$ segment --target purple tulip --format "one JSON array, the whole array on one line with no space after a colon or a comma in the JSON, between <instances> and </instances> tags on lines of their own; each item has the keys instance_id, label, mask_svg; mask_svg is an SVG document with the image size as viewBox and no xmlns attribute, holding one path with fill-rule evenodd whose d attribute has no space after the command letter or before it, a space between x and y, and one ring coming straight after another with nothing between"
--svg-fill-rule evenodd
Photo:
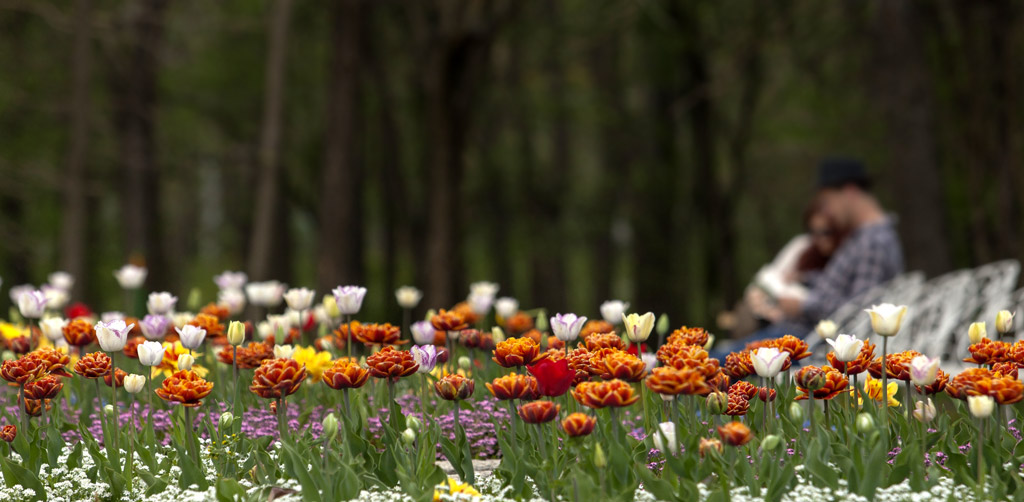
<instances>
[{"instance_id":1,"label":"purple tulip","mask_svg":"<svg viewBox=\"0 0 1024 502\"><path fill-rule=\"evenodd\" d=\"M435 368L438 358L438 354L435 345L423 345L421 346L413 346L410 350L414 359L419 366L417 372L422 373L429 373Z\"/></svg>"},{"instance_id":2,"label":"purple tulip","mask_svg":"<svg viewBox=\"0 0 1024 502\"><path fill-rule=\"evenodd\" d=\"M170 324L170 318L160 315L154 315L150 314L145 316L140 322L140 327L145 337L150 340L158 340L164 337Z\"/></svg>"}]
</instances>

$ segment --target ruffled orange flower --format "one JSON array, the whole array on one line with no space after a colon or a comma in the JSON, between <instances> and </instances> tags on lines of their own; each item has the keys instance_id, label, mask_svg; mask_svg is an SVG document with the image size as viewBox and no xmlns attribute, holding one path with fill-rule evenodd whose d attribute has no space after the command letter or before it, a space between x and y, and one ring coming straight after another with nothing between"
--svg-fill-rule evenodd
<instances>
[{"instance_id":1,"label":"ruffled orange flower","mask_svg":"<svg viewBox=\"0 0 1024 502\"><path fill-rule=\"evenodd\" d=\"M509 375L499 377L485 384L488 389L495 398L499 400L522 399L535 399L539 394L538 382L534 377L513 372Z\"/></svg>"},{"instance_id":2,"label":"ruffled orange flower","mask_svg":"<svg viewBox=\"0 0 1024 502\"><path fill-rule=\"evenodd\" d=\"M636 382L642 380L646 373L646 364L640 359L625 352L619 351L608 355L601 359L600 375L604 380L619 379L631 382Z\"/></svg>"},{"instance_id":3,"label":"ruffled orange flower","mask_svg":"<svg viewBox=\"0 0 1024 502\"><path fill-rule=\"evenodd\" d=\"M872 363L876 346L869 341L864 341L860 352L857 359L853 361L847 362L838 361L834 352L830 351L826 356L830 366L851 376L860 374L867 370Z\"/></svg>"},{"instance_id":4,"label":"ruffled orange flower","mask_svg":"<svg viewBox=\"0 0 1024 502\"><path fill-rule=\"evenodd\" d=\"M719 372L720 368L718 359L710 358L705 349L695 346L683 346L672 355L670 359L664 362L667 366L671 366L680 369L685 367L701 371L706 377L710 377Z\"/></svg>"},{"instance_id":5,"label":"ruffled orange flower","mask_svg":"<svg viewBox=\"0 0 1024 502\"><path fill-rule=\"evenodd\" d=\"M47 375L38 379L27 382L24 387L24 396L28 399L40 400L45 399L49 400L54 398L59 394L63 387L63 379L52 375Z\"/></svg>"},{"instance_id":6,"label":"ruffled orange flower","mask_svg":"<svg viewBox=\"0 0 1024 502\"><path fill-rule=\"evenodd\" d=\"M115 374L116 386L119 388L123 387L123 381L127 374L125 371L119 368L115 368ZM108 387L111 386L111 377L109 371L103 378L104 382Z\"/></svg>"},{"instance_id":7,"label":"ruffled orange flower","mask_svg":"<svg viewBox=\"0 0 1024 502\"><path fill-rule=\"evenodd\" d=\"M635 403L639 398L631 385L621 380L611 380L600 382L582 382L571 392L576 401L585 406L596 409L610 406L615 407L624 407Z\"/></svg>"},{"instance_id":8,"label":"ruffled orange flower","mask_svg":"<svg viewBox=\"0 0 1024 502\"><path fill-rule=\"evenodd\" d=\"M70 357L62 350L46 347L42 347L28 354L28 356L38 360L45 368L45 372L51 374L64 377L71 377L66 368L70 361Z\"/></svg>"},{"instance_id":9,"label":"ruffled orange flower","mask_svg":"<svg viewBox=\"0 0 1024 502\"><path fill-rule=\"evenodd\" d=\"M959 374L950 381L946 388L947 393L959 399L965 399L969 396L982 395L990 396L999 404L1014 404L1024 399L1024 383L1011 377L994 373L984 368L971 368Z\"/></svg>"},{"instance_id":10,"label":"ruffled orange flower","mask_svg":"<svg viewBox=\"0 0 1024 502\"><path fill-rule=\"evenodd\" d=\"M595 427L596 423L596 418L579 412L575 412L566 417L561 423L562 428L569 437L579 437L591 434Z\"/></svg>"},{"instance_id":11,"label":"ruffled orange flower","mask_svg":"<svg viewBox=\"0 0 1024 502\"><path fill-rule=\"evenodd\" d=\"M368 380L370 373L368 369L360 366L357 362L347 358L342 358L335 361L332 366L324 371L322 375L322 380L330 387L334 389L357 388L362 387Z\"/></svg>"},{"instance_id":12,"label":"ruffled orange flower","mask_svg":"<svg viewBox=\"0 0 1024 502\"><path fill-rule=\"evenodd\" d=\"M731 394L735 393L744 397L748 400L753 399L758 391L758 387L746 381L741 380L734 383L728 388L728 392Z\"/></svg>"},{"instance_id":13,"label":"ruffled orange flower","mask_svg":"<svg viewBox=\"0 0 1024 502\"><path fill-rule=\"evenodd\" d=\"M732 422L717 428L718 434L723 442L731 446L742 446L751 440L753 436L749 427L740 422Z\"/></svg>"},{"instance_id":14,"label":"ruffled orange flower","mask_svg":"<svg viewBox=\"0 0 1024 502\"><path fill-rule=\"evenodd\" d=\"M840 372L829 366L821 367L824 372L825 377L823 386L819 389L812 391L808 389L799 387L797 388L804 393L794 398L797 400L803 400L808 399L809 394L813 393L814 399L819 399L830 400L847 389L849 382L847 378Z\"/></svg>"},{"instance_id":15,"label":"ruffled orange flower","mask_svg":"<svg viewBox=\"0 0 1024 502\"><path fill-rule=\"evenodd\" d=\"M811 356L812 354L808 349L808 344L803 340L792 335L786 335L771 341L770 346L775 347L781 351L790 353L789 361L798 361Z\"/></svg>"},{"instance_id":16,"label":"ruffled orange flower","mask_svg":"<svg viewBox=\"0 0 1024 502\"><path fill-rule=\"evenodd\" d=\"M725 362L722 368L725 373L733 379L740 380L754 373L754 371L751 359L751 355L749 349L737 352L733 352L727 355Z\"/></svg>"},{"instance_id":17,"label":"ruffled orange flower","mask_svg":"<svg viewBox=\"0 0 1024 502\"><path fill-rule=\"evenodd\" d=\"M705 329L698 327L690 327L684 326L672 332L666 340L667 344L679 344L699 347L702 348L706 345L709 339L709 335Z\"/></svg>"},{"instance_id":18,"label":"ruffled orange flower","mask_svg":"<svg viewBox=\"0 0 1024 502\"><path fill-rule=\"evenodd\" d=\"M645 383L650 390L658 394L669 395L685 394L690 395L703 395L711 392L712 388L708 384L704 376L700 371L688 368L678 369L670 367L656 367L646 379Z\"/></svg>"},{"instance_id":19,"label":"ruffled orange flower","mask_svg":"<svg viewBox=\"0 0 1024 502\"><path fill-rule=\"evenodd\" d=\"M437 395L443 399L451 401L465 400L473 394L475 387L474 381L459 374L451 374L441 377L434 385Z\"/></svg>"},{"instance_id":20,"label":"ruffled orange flower","mask_svg":"<svg viewBox=\"0 0 1024 502\"><path fill-rule=\"evenodd\" d=\"M707 382L712 389L724 392L729 390L731 378L723 372L719 371L710 378L707 378Z\"/></svg>"},{"instance_id":21,"label":"ruffled orange flower","mask_svg":"<svg viewBox=\"0 0 1024 502\"><path fill-rule=\"evenodd\" d=\"M615 329L613 325L603 320L591 320L585 323L580 332L580 337L586 342L591 335L598 334L613 333Z\"/></svg>"},{"instance_id":22,"label":"ruffled orange flower","mask_svg":"<svg viewBox=\"0 0 1024 502\"><path fill-rule=\"evenodd\" d=\"M501 366L507 368L516 367L520 367L534 363L541 359L539 344L531 339L523 336L518 338L510 338L498 343L493 352L494 357L492 359Z\"/></svg>"},{"instance_id":23,"label":"ruffled orange flower","mask_svg":"<svg viewBox=\"0 0 1024 502\"><path fill-rule=\"evenodd\" d=\"M256 368L265 360L274 358L273 349L270 345L260 342L251 342L246 346L240 346L237 348L238 364L239 369L251 369ZM229 365L233 365L233 352L232 347L228 346L221 349L218 353L218 360Z\"/></svg>"},{"instance_id":24,"label":"ruffled orange flower","mask_svg":"<svg viewBox=\"0 0 1024 502\"><path fill-rule=\"evenodd\" d=\"M368 323L360 326L358 330L354 330L355 339L365 345L399 345L408 343L408 341L399 340L401 329L388 323L381 324L375 323Z\"/></svg>"},{"instance_id":25,"label":"ruffled orange flower","mask_svg":"<svg viewBox=\"0 0 1024 502\"><path fill-rule=\"evenodd\" d=\"M14 425L4 425L0 431L0 439L9 443L13 442L15 440L17 433L17 427Z\"/></svg>"},{"instance_id":26,"label":"ruffled orange flower","mask_svg":"<svg viewBox=\"0 0 1024 502\"><path fill-rule=\"evenodd\" d=\"M993 373L1005 376L1008 376L1014 379L1018 379L1018 365L1014 362L999 362L991 364L990 368Z\"/></svg>"},{"instance_id":27,"label":"ruffled orange flower","mask_svg":"<svg viewBox=\"0 0 1024 502\"><path fill-rule=\"evenodd\" d=\"M467 326L476 324L481 317L475 313L467 301L463 301L453 306L451 311L462 316Z\"/></svg>"},{"instance_id":28,"label":"ruffled orange flower","mask_svg":"<svg viewBox=\"0 0 1024 502\"><path fill-rule=\"evenodd\" d=\"M1009 360L1009 354L1013 346L1006 342L984 338L977 343L970 345L968 349L971 353L971 357L965 358L963 362L982 365L988 365L999 362L1005 362Z\"/></svg>"},{"instance_id":29,"label":"ruffled orange flower","mask_svg":"<svg viewBox=\"0 0 1024 502\"><path fill-rule=\"evenodd\" d=\"M581 382L590 380L590 363L591 357L590 353L586 348L581 346L570 351L568 356L569 366L575 373L575 376L572 385L576 385ZM555 358L556 362L558 357L565 357L563 354ZM553 356L552 353L549 358Z\"/></svg>"},{"instance_id":30,"label":"ruffled orange flower","mask_svg":"<svg viewBox=\"0 0 1024 502\"><path fill-rule=\"evenodd\" d=\"M743 416L749 411L749 400L739 393L733 393L731 392L727 394L728 398L728 402L725 414L731 416Z\"/></svg>"},{"instance_id":31,"label":"ruffled orange flower","mask_svg":"<svg viewBox=\"0 0 1024 502\"><path fill-rule=\"evenodd\" d=\"M968 390L974 389L978 381L986 379L990 379L994 376L991 371L986 368L970 368L953 377L948 383L945 390L952 397L965 401L968 395L978 395L977 393L973 394L968 394Z\"/></svg>"},{"instance_id":32,"label":"ruffled orange flower","mask_svg":"<svg viewBox=\"0 0 1024 502\"><path fill-rule=\"evenodd\" d=\"M390 346L385 346L384 348L368 357L366 362L373 376L377 378L385 378L396 379L410 375L416 372L419 366L415 361L411 353L407 351L397 350Z\"/></svg>"},{"instance_id":33,"label":"ruffled orange flower","mask_svg":"<svg viewBox=\"0 0 1024 502\"><path fill-rule=\"evenodd\" d=\"M306 377L306 369L295 360L278 358L264 361L255 371L250 389L254 393L266 399L277 399L285 397L297 391Z\"/></svg>"},{"instance_id":34,"label":"ruffled orange flower","mask_svg":"<svg viewBox=\"0 0 1024 502\"><path fill-rule=\"evenodd\" d=\"M534 319L530 316L522 312L518 312L510 318L504 320L504 327L510 336L517 336L533 329L534 325Z\"/></svg>"},{"instance_id":35,"label":"ruffled orange flower","mask_svg":"<svg viewBox=\"0 0 1024 502\"><path fill-rule=\"evenodd\" d=\"M592 352L602 349L607 348L625 351L627 347L625 343L619 335L611 332L607 333L596 333L586 338L585 343L587 349Z\"/></svg>"},{"instance_id":36,"label":"ruffled orange flower","mask_svg":"<svg viewBox=\"0 0 1024 502\"><path fill-rule=\"evenodd\" d=\"M343 324L333 331L334 336L333 339L335 346L340 350L344 350L348 341L353 339L354 337L350 335L350 331L354 334L359 332L362 324L354 320Z\"/></svg>"},{"instance_id":37,"label":"ruffled orange flower","mask_svg":"<svg viewBox=\"0 0 1024 502\"><path fill-rule=\"evenodd\" d=\"M179 370L164 380L159 388L155 391L158 396L166 401L177 402L186 407L197 407L203 404L201 400L211 393L214 384L205 380L192 371Z\"/></svg>"},{"instance_id":38,"label":"ruffled orange flower","mask_svg":"<svg viewBox=\"0 0 1024 502\"><path fill-rule=\"evenodd\" d=\"M0 369L0 375L3 379L15 384L23 385L27 382L38 378L45 373L46 367L44 363L35 358L24 356L19 359L4 361Z\"/></svg>"},{"instance_id":39,"label":"ruffled orange flower","mask_svg":"<svg viewBox=\"0 0 1024 502\"><path fill-rule=\"evenodd\" d=\"M211 302L202 307L200 311L201 314L214 316L220 321L226 321L230 316L230 312L227 306Z\"/></svg>"},{"instance_id":40,"label":"ruffled orange flower","mask_svg":"<svg viewBox=\"0 0 1024 502\"><path fill-rule=\"evenodd\" d=\"M99 351L87 354L81 357L74 367L74 371L81 376L92 379L102 377L110 373L111 359L107 354Z\"/></svg>"},{"instance_id":41,"label":"ruffled orange flower","mask_svg":"<svg viewBox=\"0 0 1024 502\"><path fill-rule=\"evenodd\" d=\"M435 330L444 332L465 330L469 325L464 315L458 312L441 309L439 313L431 317L430 321Z\"/></svg>"},{"instance_id":42,"label":"ruffled orange flower","mask_svg":"<svg viewBox=\"0 0 1024 502\"><path fill-rule=\"evenodd\" d=\"M77 318L70 321L63 329L64 337L68 344L72 346L83 347L96 341L96 337L93 324L84 318Z\"/></svg>"},{"instance_id":43,"label":"ruffled orange flower","mask_svg":"<svg viewBox=\"0 0 1024 502\"><path fill-rule=\"evenodd\" d=\"M219 318L215 315L200 313L191 320L187 324L201 328L206 331L206 338L215 343L218 343L219 339L223 338L225 333L225 326L221 323Z\"/></svg>"},{"instance_id":44,"label":"ruffled orange flower","mask_svg":"<svg viewBox=\"0 0 1024 502\"><path fill-rule=\"evenodd\" d=\"M550 401L535 401L524 404L518 408L518 415L527 423L536 424L547 423L557 418L560 408L560 406Z\"/></svg>"},{"instance_id":45,"label":"ruffled orange flower","mask_svg":"<svg viewBox=\"0 0 1024 502\"><path fill-rule=\"evenodd\" d=\"M52 407L52 400L44 400L24 399L24 408L26 412L29 415L33 417L38 417L42 414L44 403L46 411L51 411Z\"/></svg>"}]
</instances>

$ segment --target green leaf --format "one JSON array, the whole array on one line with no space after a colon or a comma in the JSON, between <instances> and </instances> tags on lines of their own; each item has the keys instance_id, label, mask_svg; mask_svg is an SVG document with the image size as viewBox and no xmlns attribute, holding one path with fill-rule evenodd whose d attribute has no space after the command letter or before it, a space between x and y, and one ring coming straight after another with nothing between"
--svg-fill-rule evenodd
<instances>
[{"instance_id":1,"label":"green leaf","mask_svg":"<svg viewBox=\"0 0 1024 502\"><path fill-rule=\"evenodd\" d=\"M31 489L35 492L35 496L36 500L46 500L46 492L44 487L37 474L14 462L7 458L0 458L0 467L3 473L5 482L8 488L18 484Z\"/></svg>"}]
</instances>

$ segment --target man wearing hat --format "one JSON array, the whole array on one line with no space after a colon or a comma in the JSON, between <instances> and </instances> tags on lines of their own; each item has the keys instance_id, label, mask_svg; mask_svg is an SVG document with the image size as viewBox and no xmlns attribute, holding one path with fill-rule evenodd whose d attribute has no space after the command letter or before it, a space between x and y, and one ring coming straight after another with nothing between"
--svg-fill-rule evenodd
<instances>
[{"instance_id":1,"label":"man wearing hat","mask_svg":"<svg viewBox=\"0 0 1024 502\"><path fill-rule=\"evenodd\" d=\"M892 221L886 214L877 200L870 192L871 182L862 164L857 160L845 158L829 158L819 164L818 193L825 213L842 227L850 229L850 233L821 273L813 282L806 298L802 301L790 298L779 298L779 306L790 320L811 325L826 317L852 297L874 286L888 281L903 271L903 257L900 242Z\"/></svg>"},{"instance_id":2,"label":"man wearing hat","mask_svg":"<svg viewBox=\"0 0 1024 502\"><path fill-rule=\"evenodd\" d=\"M904 270L901 246L892 219L888 217L875 197L870 193L871 181L860 161L846 158L830 158L821 162L818 171L817 197L821 204L821 210L839 227L847 229L847 236L836 250L820 273L811 280L806 295L802 298L779 296L776 300L784 318L743 339L724 341L710 353L721 360L731 351L742 349L747 342L780 337L786 334L801 336L811 331L815 325L857 294L893 278Z\"/></svg>"}]
</instances>

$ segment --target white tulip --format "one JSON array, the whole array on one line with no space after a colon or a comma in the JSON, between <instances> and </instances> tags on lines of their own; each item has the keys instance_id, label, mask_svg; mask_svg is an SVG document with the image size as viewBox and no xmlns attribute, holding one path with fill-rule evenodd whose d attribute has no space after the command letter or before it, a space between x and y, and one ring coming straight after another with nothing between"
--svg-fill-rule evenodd
<instances>
[{"instance_id":1,"label":"white tulip","mask_svg":"<svg viewBox=\"0 0 1024 502\"><path fill-rule=\"evenodd\" d=\"M69 273L62 271L56 271L48 275L48 282L50 286L68 292L71 290L74 284L74 277Z\"/></svg>"},{"instance_id":2,"label":"white tulip","mask_svg":"<svg viewBox=\"0 0 1024 502\"><path fill-rule=\"evenodd\" d=\"M587 319L586 317L579 317L571 313L566 314L556 314L556 316L550 318L550 326L556 338L564 342L570 342L577 339L581 330Z\"/></svg>"},{"instance_id":3,"label":"white tulip","mask_svg":"<svg viewBox=\"0 0 1024 502\"><path fill-rule=\"evenodd\" d=\"M194 364L195 359L192 355L185 353L187 354L179 354L177 361L177 369L184 371L190 371Z\"/></svg>"},{"instance_id":4,"label":"white tulip","mask_svg":"<svg viewBox=\"0 0 1024 502\"><path fill-rule=\"evenodd\" d=\"M990 417L994 409L994 400L991 396L985 395L978 395L976 396L969 396L967 397L969 411L974 417L983 419Z\"/></svg>"},{"instance_id":5,"label":"white tulip","mask_svg":"<svg viewBox=\"0 0 1024 502\"><path fill-rule=\"evenodd\" d=\"M47 300L45 295L42 291L36 290L22 292L17 300L18 309L22 317L29 319L37 319L41 318L45 311Z\"/></svg>"},{"instance_id":6,"label":"white tulip","mask_svg":"<svg viewBox=\"0 0 1024 502\"><path fill-rule=\"evenodd\" d=\"M931 398L928 398L927 401L917 401L913 413L914 418L923 423L928 423L936 417L937 413L936 407L933 403Z\"/></svg>"},{"instance_id":7,"label":"white tulip","mask_svg":"<svg viewBox=\"0 0 1024 502\"><path fill-rule=\"evenodd\" d=\"M128 334L135 325L135 324L126 325L124 320L119 319L106 323L100 320L94 327L97 339L103 351L111 353L123 350L126 343Z\"/></svg>"},{"instance_id":8,"label":"white tulip","mask_svg":"<svg viewBox=\"0 0 1024 502\"><path fill-rule=\"evenodd\" d=\"M855 335L840 334L834 339L826 339L827 343L832 346L838 361L845 362L855 361L859 356L865 342L857 339Z\"/></svg>"},{"instance_id":9,"label":"white tulip","mask_svg":"<svg viewBox=\"0 0 1024 502\"><path fill-rule=\"evenodd\" d=\"M115 277L122 289L131 290L137 289L141 287L147 276L148 272L146 268L130 264L126 264L114 272Z\"/></svg>"},{"instance_id":10,"label":"white tulip","mask_svg":"<svg viewBox=\"0 0 1024 502\"><path fill-rule=\"evenodd\" d=\"M475 295L486 297L490 297L492 301L501 287L497 283L486 281L479 281L470 284L470 296Z\"/></svg>"},{"instance_id":11,"label":"white tulip","mask_svg":"<svg viewBox=\"0 0 1024 502\"><path fill-rule=\"evenodd\" d=\"M609 300L601 304L600 311L602 316L605 321L613 325L618 325L623 321L622 316L629 307L629 303L618 300Z\"/></svg>"},{"instance_id":12,"label":"white tulip","mask_svg":"<svg viewBox=\"0 0 1024 502\"><path fill-rule=\"evenodd\" d=\"M969 326L968 335L970 343L973 344L979 343L981 340L987 338L987 330L985 322L974 322Z\"/></svg>"},{"instance_id":13,"label":"white tulip","mask_svg":"<svg viewBox=\"0 0 1024 502\"><path fill-rule=\"evenodd\" d=\"M277 307L281 302L286 287L278 281L265 281L263 282L252 282L245 285L245 291L250 303L258 307L269 308Z\"/></svg>"},{"instance_id":14,"label":"white tulip","mask_svg":"<svg viewBox=\"0 0 1024 502\"><path fill-rule=\"evenodd\" d=\"M52 342L64 339L63 334L63 328L67 325L68 321L61 317L50 317L40 321L39 326L45 337Z\"/></svg>"},{"instance_id":15,"label":"white tulip","mask_svg":"<svg viewBox=\"0 0 1024 502\"><path fill-rule=\"evenodd\" d=\"M780 351L779 349L772 347L760 347L752 354L751 361L756 373L763 378L773 378L778 375L786 362L789 358L789 353Z\"/></svg>"},{"instance_id":16,"label":"white tulip","mask_svg":"<svg viewBox=\"0 0 1024 502\"><path fill-rule=\"evenodd\" d=\"M190 312L176 312L171 318L172 323L175 328L180 328L185 326L195 318L194 314Z\"/></svg>"},{"instance_id":17,"label":"white tulip","mask_svg":"<svg viewBox=\"0 0 1024 502\"><path fill-rule=\"evenodd\" d=\"M124 377L123 384L125 390L131 394L136 394L142 390L146 380L144 376L136 374L129 374Z\"/></svg>"},{"instance_id":18,"label":"white tulip","mask_svg":"<svg viewBox=\"0 0 1024 502\"><path fill-rule=\"evenodd\" d=\"M435 338L435 329L429 321L424 320L413 323L410 328L414 340L417 345L433 345Z\"/></svg>"},{"instance_id":19,"label":"white tulip","mask_svg":"<svg viewBox=\"0 0 1024 502\"><path fill-rule=\"evenodd\" d=\"M471 310L478 316L484 316L489 312L494 302L494 296L474 293L471 293L467 298L467 302Z\"/></svg>"},{"instance_id":20,"label":"white tulip","mask_svg":"<svg viewBox=\"0 0 1024 502\"><path fill-rule=\"evenodd\" d=\"M287 359L291 358L294 351L293 346L289 345L275 345L273 350L275 358L280 359Z\"/></svg>"},{"instance_id":21,"label":"white tulip","mask_svg":"<svg viewBox=\"0 0 1024 502\"><path fill-rule=\"evenodd\" d=\"M679 451L674 422L663 422L658 424L658 428L655 432L653 439L655 448L659 450L666 456L674 456Z\"/></svg>"},{"instance_id":22,"label":"white tulip","mask_svg":"<svg viewBox=\"0 0 1024 502\"><path fill-rule=\"evenodd\" d=\"M646 364L646 370L649 374L656 367L658 362L656 353L647 352L641 353L641 360Z\"/></svg>"},{"instance_id":23,"label":"white tulip","mask_svg":"<svg viewBox=\"0 0 1024 502\"><path fill-rule=\"evenodd\" d=\"M1003 310L997 313L995 324L997 332L1001 334L1011 333L1014 329L1013 317L1016 315L1006 310Z\"/></svg>"},{"instance_id":24,"label":"white tulip","mask_svg":"<svg viewBox=\"0 0 1024 502\"><path fill-rule=\"evenodd\" d=\"M225 289L218 292L218 303L224 306L228 309L230 315L236 315L242 312L246 305L246 295L239 289Z\"/></svg>"},{"instance_id":25,"label":"white tulip","mask_svg":"<svg viewBox=\"0 0 1024 502\"><path fill-rule=\"evenodd\" d=\"M883 336L895 336L899 331L902 320L908 310L905 305L898 306L888 303L872 306L872 308L864 311L870 314L872 327L876 334Z\"/></svg>"},{"instance_id":26,"label":"white tulip","mask_svg":"<svg viewBox=\"0 0 1024 502\"><path fill-rule=\"evenodd\" d=\"M646 341L653 329L656 319L652 311L642 315L634 313L628 315L622 314L621 319L625 327L625 335L630 342L639 343Z\"/></svg>"},{"instance_id":27,"label":"white tulip","mask_svg":"<svg viewBox=\"0 0 1024 502\"><path fill-rule=\"evenodd\" d=\"M340 286L331 291L333 292L340 314L351 315L358 313L367 292L366 287L356 286Z\"/></svg>"},{"instance_id":28,"label":"white tulip","mask_svg":"<svg viewBox=\"0 0 1024 502\"><path fill-rule=\"evenodd\" d=\"M19 300L23 293L35 291L36 289L33 285L27 284L21 284L23 285L12 286L9 291L9 296L12 304L18 305Z\"/></svg>"},{"instance_id":29,"label":"white tulip","mask_svg":"<svg viewBox=\"0 0 1024 502\"><path fill-rule=\"evenodd\" d=\"M838 329L837 325L833 321L826 319L819 321L815 328L818 335L825 339L830 339L835 337Z\"/></svg>"},{"instance_id":30,"label":"white tulip","mask_svg":"<svg viewBox=\"0 0 1024 502\"><path fill-rule=\"evenodd\" d=\"M157 315L165 315L173 311L178 300L179 299L168 292L154 292L149 294L147 302L147 309L150 314Z\"/></svg>"},{"instance_id":31,"label":"white tulip","mask_svg":"<svg viewBox=\"0 0 1024 502\"><path fill-rule=\"evenodd\" d=\"M284 299L290 309L297 311L304 311L309 309L315 298L315 291L307 288L291 288L284 295Z\"/></svg>"},{"instance_id":32,"label":"white tulip","mask_svg":"<svg viewBox=\"0 0 1024 502\"><path fill-rule=\"evenodd\" d=\"M247 275L243 272L224 271L220 275L215 276L213 280L220 290L228 290L232 289L237 290L241 290L246 284L248 279Z\"/></svg>"},{"instance_id":33,"label":"white tulip","mask_svg":"<svg viewBox=\"0 0 1024 502\"><path fill-rule=\"evenodd\" d=\"M50 310L60 310L65 306L69 299L69 295L68 291L47 285L44 285L42 289L46 300L46 308Z\"/></svg>"},{"instance_id":34,"label":"white tulip","mask_svg":"<svg viewBox=\"0 0 1024 502\"><path fill-rule=\"evenodd\" d=\"M202 344L206 335L206 330L194 325L186 325L179 328L175 328L179 335L180 341L183 347L194 350L198 349Z\"/></svg>"},{"instance_id":35,"label":"white tulip","mask_svg":"<svg viewBox=\"0 0 1024 502\"><path fill-rule=\"evenodd\" d=\"M139 361L142 365L152 367L160 365L163 359L164 353L164 348L160 342L150 340L139 344L137 348L138 358Z\"/></svg>"},{"instance_id":36,"label":"white tulip","mask_svg":"<svg viewBox=\"0 0 1024 502\"><path fill-rule=\"evenodd\" d=\"M395 294L396 300L400 307L404 309L411 309L416 307L422 298L423 292L414 286L403 286L396 289Z\"/></svg>"},{"instance_id":37,"label":"white tulip","mask_svg":"<svg viewBox=\"0 0 1024 502\"><path fill-rule=\"evenodd\" d=\"M275 334L273 326L267 321L263 321L257 324L256 329L257 334L261 340L267 340L271 336Z\"/></svg>"},{"instance_id":38,"label":"white tulip","mask_svg":"<svg viewBox=\"0 0 1024 502\"><path fill-rule=\"evenodd\" d=\"M124 320L126 316L123 312L117 311L108 311L100 314L100 320L106 323L112 322L118 320Z\"/></svg>"},{"instance_id":39,"label":"white tulip","mask_svg":"<svg viewBox=\"0 0 1024 502\"><path fill-rule=\"evenodd\" d=\"M911 380L915 385L923 387L930 385L935 382L939 368L940 358L931 359L924 355L920 355L913 358L910 363L909 371Z\"/></svg>"},{"instance_id":40,"label":"white tulip","mask_svg":"<svg viewBox=\"0 0 1024 502\"><path fill-rule=\"evenodd\" d=\"M515 298L509 297L501 297L496 300L494 306L496 314L504 319L507 319L515 315L519 310L519 303Z\"/></svg>"}]
</instances>

